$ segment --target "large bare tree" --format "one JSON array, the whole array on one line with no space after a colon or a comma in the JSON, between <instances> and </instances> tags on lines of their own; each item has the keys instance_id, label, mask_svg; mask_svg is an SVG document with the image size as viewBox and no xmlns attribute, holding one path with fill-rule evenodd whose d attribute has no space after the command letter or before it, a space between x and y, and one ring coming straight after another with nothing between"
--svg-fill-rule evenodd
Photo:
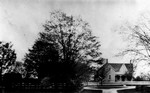
<instances>
[{"instance_id":1,"label":"large bare tree","mask_svg":"<svg viewBox=\"0 0 150 93\"><path fill-rule=\"evenodd\" d=\"M63 79L67 80L68 83L70 81L75 84L79 83L79 81L86 80L88 76L89 78L89 73L91 70L89 65L96 60L100 59L101 53L99 47L100 49L100 44L96 36L93 35L90 27L88 23L80 18L78 17L68 16L68 15L64 13L59 11L54 11L56 12L51 12L50 17L43 26L44 27L44 31L39 33L39 37L35 42L35 43L32 48L33 49L29 49L29 53L26 55L25 60L25 66L29 76L29 74L37 74L39 78L50 77L51 81L52 82L57 81L63 82L64 80Z\"/></svg>"},{"instance_id":2,"label":"large bare tree","mask_svg":"<svg viewBox=\"0 0 150 93\"><path fill-rule=\"evenodd\" d=\"M136 22L127 22L120 27L119 30L119 31L124 38L125 36L124 41L125 39L128 43L125 49L118 54L117 53L117 57L118 55L120 56L125 55L129 55L132 61L130 62L134 62L136 64L140 63L138 62L142 62L144 61L150 63L150 17L149 13L148 15L146 14L142 14L144 15L140 15L140 16ZM134 65L135 67L138 65Z\"/></svg>"}]
</instances>

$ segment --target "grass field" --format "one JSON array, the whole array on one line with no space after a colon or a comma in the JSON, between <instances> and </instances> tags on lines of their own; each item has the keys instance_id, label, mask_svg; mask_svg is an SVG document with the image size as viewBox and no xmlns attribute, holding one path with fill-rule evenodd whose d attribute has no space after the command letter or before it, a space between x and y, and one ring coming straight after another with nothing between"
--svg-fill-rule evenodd
<instances>
[{"instance_id":1,"label":"grass field","mask_svg":"<svg viewBox=\"0 0 150 93\"><path fill-rule=\"evenodd\" d=\"M121 93L150 93L150 92L145 90L146 91L139 91L138 89L138 91L135 89L128 89L124 90L119 90L116 92Z\"/></svg>"},{"instance_id":2,"label":"grass field","mask_svg":"<svg viewBox=\"0 0 150 93\"><path fill-rule=\"evenodd\" d=\"M122 88L126 88L123 86L97 86L97 88L102 89L111 89Z\"/></svg>"},{"instance_id":3,"label":"grass field","mask_svg":"<svg viewBox=\"0 0 150 93\"><path fill-rule=\"evenodd\" d=\"M102 90L84 90L80 93L102 93Z\"/></svg>"}]
</instances>

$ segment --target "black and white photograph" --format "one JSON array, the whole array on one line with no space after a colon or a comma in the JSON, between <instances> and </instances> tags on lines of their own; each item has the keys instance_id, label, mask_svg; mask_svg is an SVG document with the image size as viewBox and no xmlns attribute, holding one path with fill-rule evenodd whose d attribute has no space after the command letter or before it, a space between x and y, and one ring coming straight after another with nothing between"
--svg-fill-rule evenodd
<instances>
[{"instance_id":1,"label":"black and white photograph","mask_svg":"<svg viewBox=\"0 0 150 93\"><path fill-rule=\"evenodd\" d=\"M0 0L0 93L150 93L150 0Z\"/></svg>"}]
</instances>

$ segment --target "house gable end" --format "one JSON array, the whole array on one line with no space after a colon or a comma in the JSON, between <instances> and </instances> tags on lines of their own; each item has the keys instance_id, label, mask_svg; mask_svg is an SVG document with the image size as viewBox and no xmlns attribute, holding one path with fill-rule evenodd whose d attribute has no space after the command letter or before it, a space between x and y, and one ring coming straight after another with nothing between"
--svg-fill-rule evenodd
<instances>
[{"instance_id":1,"label":"house gable end","mask_svg":"<svg viewBox=\"0 0 150 93\"><path fill-rule=\"evenodd\" d=\"M114 68L110 65L109 64L110 70L114 70L112 71L116 72Z\"/></svg>"},{"instance_id":2,"label":"house gable end","mask_svg":"<svg viewBox=\"0 0 150 93\"><path fill-rule=\"evenodd\" d=\"M115 72L119 72L120 68L121 68L122 64L120 64L110 63L111 67L113 68Z\"/></svg>"},{"instance_id":3,"label":"house gable end","mask_svg":"<svg viewBox=\"0 0 150 93\"><path fill-rule=\"evenodd\" d=\"M126 64L123 64L120 69L119 73L117 74L121 73L119 74L126 74L124 73L128 72L128 70L126 66L124 65Z\"/></svg>"}]
</instances>

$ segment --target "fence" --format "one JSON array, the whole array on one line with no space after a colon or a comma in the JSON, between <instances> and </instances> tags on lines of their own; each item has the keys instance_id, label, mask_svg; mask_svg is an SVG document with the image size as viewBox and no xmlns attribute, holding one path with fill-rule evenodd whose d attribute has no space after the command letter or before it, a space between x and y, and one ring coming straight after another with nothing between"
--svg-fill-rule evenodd
<instances>
[{"instance_id":1,"label":"fence","mask_svg":"<svg viewBox=\"0 0 150 93\"><path fill-rule=\"evenodd\" d=\"M41 90L39 91L43 90L46 91L44 90L57 91L68 91L75 90L75 87L73 85L65 83L50 83L49 86L43 86L40 84L35 83L37 84L30 83L26 83L22 82L20 83L13 83L5 86L5 89L22 90Z\"/></svg>"}]
</instances>

